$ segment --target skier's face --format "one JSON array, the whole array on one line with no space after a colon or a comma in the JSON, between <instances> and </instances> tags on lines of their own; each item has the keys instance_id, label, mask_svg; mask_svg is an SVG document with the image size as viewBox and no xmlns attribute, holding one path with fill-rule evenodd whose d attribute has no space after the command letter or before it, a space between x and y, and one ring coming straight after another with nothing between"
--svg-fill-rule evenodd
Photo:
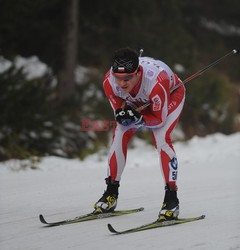
<instances>
[{"instance_id":1,"label":"skier's face","mask_svg":"<svg viewBox=\"0 0 240 250\"><path fill-rule=\"evenodd\" d=\"M118 74L114 74L115 81L117 85L118 86L122 89L123 93L127 93L131 92L132 89L138 84L140 77L140 72L138 72L134 74L123 74L125 73Z\"/></svg>"}]
</instances>

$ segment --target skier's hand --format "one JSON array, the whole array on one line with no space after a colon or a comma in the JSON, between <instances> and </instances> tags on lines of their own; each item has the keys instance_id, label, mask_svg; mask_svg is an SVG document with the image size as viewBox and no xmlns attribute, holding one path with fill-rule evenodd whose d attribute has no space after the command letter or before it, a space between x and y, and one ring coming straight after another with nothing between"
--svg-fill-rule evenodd
<instances>
[{"instance_id":1,"label":"skier's hand","mask_svg":"<svg viewBox=\"0 0 240 250\"><path fill-rule=\"evenodd\" d=\"M124 109L120 108L115 111L115 118L120 124L124 126L128 126L132 124L140 124L142 121L142 115L133 108L131 106L127 105Z\"/></svg>"}]
</instances>

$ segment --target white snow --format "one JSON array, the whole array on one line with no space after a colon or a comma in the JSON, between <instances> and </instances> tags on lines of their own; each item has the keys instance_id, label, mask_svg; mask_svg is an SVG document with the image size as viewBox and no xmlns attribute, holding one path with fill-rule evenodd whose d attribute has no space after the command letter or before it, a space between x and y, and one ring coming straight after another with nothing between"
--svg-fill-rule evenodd
<instances>
[{"instance_id":1,"label":"white snow","mask_svg":"<svg viewBox=\"0 0 240 250\"><path fill-rule=\"evenodd\" d=\"M77 66L74 73L76 83L80 85L81 85L81 83L85 80L86 82L87 78L87 75L90 71L90 69L80 65L77 65Z\"/></svg>"},{"instance_id":2,"label":"white snow","mask_svg":"<svg viewBox=\"0 0 240 250\"><path fill-rule=\"evenodd\" d=\"M0 56L0 74L5 72L6 71L12 66L12 62L6 59L2 56Z\"/></svg>"},{"instance_id":3,"label":"white snow","mask_svg":"<svg viewBox=\"0 0 240 250\"><path fill-rule=\"evenodd\" d=\"M2 56L0 54L0 74L5 72L7 70L13 65L17 68L15 69L23 69L23 73L26 74L26 78L27 80L31 80L36 78L41 77L51 70L50 69L45 63L41 62L37 56L32 56L27 58L20 56L19 55L15 57L13 62L10 61L6 59Z\"/></svg>"},{"instance_id":4,"label":"white snow","mask_svg":"<svg viewBox=\"0 0 240 250\"><path fill-rule=\"evenodd\" d=\"M26 78L29 80L31 80L35 78L41 77L49 71L49 69L46 64L41 62L37 56L32 56L28 58L25 58L21 56L16 56L14 60L14 63L17 69L23 68L23 72L26 74Z\"/></svg>"},{"instance_id":5,"label":"white snow","mask_svg":"<svg viewBox=\"0 0 240 250\"><path fill-rule=\"evenodd\" d=\"M174 65L174 70L179 73L184 73L185 71L185 69L183 65L178 63Z\"/></svg>"},{"instance_id":6,"label":"white snow","mask_svg":"<svg viewBox=\"0 0 240 250\"><path fill-rule=\"evenodd\" d=\"M52 72L52 69L46 64L39 59L38 56L34 55L29 57L24 57L19 55L15 57L13 61L11 61L7 59L0 55L0 74L4 73L6 71L12 66L14 66L18 71L18 69L22 69L22 70L25 75L27 80L32 80L37 78L42 77L46 74ZM75 70L74 73L75 80L78 85L81 85L85 80L85 83L88 79L88 76L89 72L93 72L98 73L97 69L93 68L89 68L79 65L77 65ZM54 77L51 83L52 88L56 86L57 85L57 81L56 77ZM101 95L99 91L98 90L97 95ZM90 92L92 93L93 89Z\"/></svg>"},{"instance_id":7,"label":"white snow","mask_svg":"<svg viewBox=\"0 0 240 250\"><path fill-rule=\"evenodd\" d=\"M201 20L201 24L205 27L210 30L216 31L218 33L222 35L229 36L234 36L232 35L240 36L240 27L230 24L227 23L223 21L217 22L211 20L205 19L207 18L202 18Z\"/></svg>"},{"instance_id":8,"label":"white snow","mask_svg":"<svg viewBox=\"0 0 240 250\"><path fill-rule=\"evenodd\" d=\"M112 250L125 249L146 249L179 250L186 249L231 250L240 249L240 188L239 181L240 169L239 165L240 157L240 132L229 136L218 134L210 135L204 138L195 137L184 143L175 143L175 147L178 157L180 167L178 184L179 188L180 210L180 217L198 216L206 213L206 218L201 221L175 226L150 230L126 235L114 236L107 230L107 223L111 223L116 229L121 230L147 223L156 219L161 205L164 193L163 189L164 185L160 170L157 152L150 146L141 141L135 140L133 149L129 149L127 165L121 183L118 210L145 206L145 211L135 214L50 228L45 228L37 218L41 212L49 222L80 215L93 210L92 206L101 195L105 187L104 180L106 172L107 156L103 154L90 156L84 161L74 160L52 157L47 157L39 164L39 170L11 171L10 167L18 166L19 161L10 161L0 164L0 188L1 192L0 209L0 250L37 250L96 249Z\"/></svg>"}]
</instances>

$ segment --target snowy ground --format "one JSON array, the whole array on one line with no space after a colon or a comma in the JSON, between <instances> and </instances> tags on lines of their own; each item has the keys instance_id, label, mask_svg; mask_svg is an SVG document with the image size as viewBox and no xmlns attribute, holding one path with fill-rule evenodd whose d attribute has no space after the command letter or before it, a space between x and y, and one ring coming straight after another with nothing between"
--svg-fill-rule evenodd
<instances>
[{"instance_id":1,"label":"snowy ground","mask_svg":"<svg viewBox=\"0 0 240 250\"><path fill-rule=\"evenodd\" d=\"M136 148L129 150L127 165L121 181L118 209L134 208L144 206L146 211L130 215L50 228L43 227L37 218L40 213L44 214L48 221L52 221L80 215L92 210L92 205L101 195L105 187L104 181L106 170L106 156L93 155L83 162L76 160L68 160L52 157L45 158L41 164L39 170L15 171L9 169L17 162L0 163L0 250L32 250L42 249L46 250L85 249L115 249L150 249L175 250L186 249L233 250L240 249L240 186L239 182L240 168L240 133L229 136L217 134L202 138L196 137L186 143L175 143L175 148L178 155L180 168L178 181L181 217L186 217L206 214L206 220L175 226L150 230L127 235L114 236L110 234L107 228L107 223L111 223L115 228L120 230L150 222L156 219L163 199L163 180L159 169L158 156L154 149L140 141L135 141Z\"/></svg>"}]
</instances>

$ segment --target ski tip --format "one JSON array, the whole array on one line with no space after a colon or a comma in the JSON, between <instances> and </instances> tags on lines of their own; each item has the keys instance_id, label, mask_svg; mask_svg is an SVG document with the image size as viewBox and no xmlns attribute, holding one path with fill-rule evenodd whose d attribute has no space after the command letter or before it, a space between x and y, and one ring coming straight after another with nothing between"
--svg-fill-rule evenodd
<instances>
[{"instance_id":1,"label":"ski tip","mask_svg":"<svg viewBox=\"0 0 240 250\"><path fill-rule=\"evenodd\" d=\"M44 224L48 224L44 218L42 214L40 214L39 217L40 221Z\"/></svg>"},{"instance_id":2,"label":"ski tip","mask_svg":"<svg viewBox=\"0 0 240 250\"><path fill-rule=\"evenodd\" d=\"M144 209L144 207L140 207L139 210L139 211L143 211Z\"/></svg>"},{"instance_id":3,"label":"ski tip","mask_svg":"<svg viewBox=\"0 0 240 250\"><path fill-rule=\"evenodd\" d=\"M203 219L207 216L205 215L202 215L200 216L202 220Z\"/></svg>"},{"instance_id":4,"label":"ski tip","mask_svg":"<svg viewBox=\"0 0 240 250\"><path fill-rule=\"evenodd\" d=\"M109 231L113 233L118 233L112 226L111 224L107 224Z\"/></svg>"}]
</instances>

